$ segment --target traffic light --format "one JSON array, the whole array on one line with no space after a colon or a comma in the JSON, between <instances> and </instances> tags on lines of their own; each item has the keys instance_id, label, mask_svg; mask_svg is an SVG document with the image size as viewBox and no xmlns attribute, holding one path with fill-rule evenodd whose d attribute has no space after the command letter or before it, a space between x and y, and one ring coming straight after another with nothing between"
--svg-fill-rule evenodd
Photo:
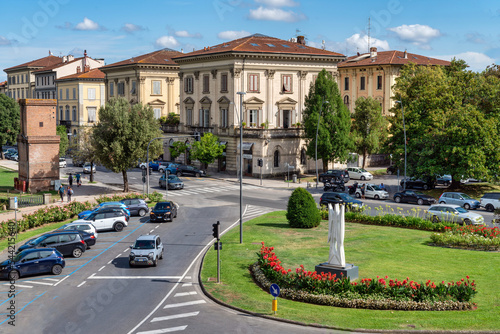
<instances>
[{"instance_id":1,"label":"traffic light","mask_svg":"<svg viewBox=\"0 0 500 334\"><path fill-rule=\"evenodd\" d=\"M263 159L258 159L258 165L259 167L263 167Z\"/></svg>"},{"instance_id":2,"label":"traffic light","mask_svg":"<svg viewBox=\"0 0 500 334\"><path fill-rule=\"evenodd\" d=\"M195 132L194 135L195 142L196 141L200 141L201 139L200 133L199 132Z\"/></svg>"},{"instance_id":3,"label":"traffic light","mask_svg":"<svg viewBox=\"0 0 500 334\"><path fill-rule=\"evenodd\" d=\"M220 222L218 221L217 223L212 225L213 227L213 237L217 239L219 239L220 235Z\"/></svg>"}]
</instances>

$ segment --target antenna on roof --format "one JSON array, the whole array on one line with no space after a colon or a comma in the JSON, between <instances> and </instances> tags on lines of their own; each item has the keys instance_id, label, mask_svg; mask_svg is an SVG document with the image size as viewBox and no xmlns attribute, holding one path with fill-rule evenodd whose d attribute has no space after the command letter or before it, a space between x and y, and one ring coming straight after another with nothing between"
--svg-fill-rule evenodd
<instances>
[{"instance_id":1,"label":"antenna on roof","mask_svg":"<svg viewBox=\"0 0 500 334\"><path fill-rule=\"evenodd\" d=\"M370 51L371 35L370 37L371 29L371 24L370 19L371 19L369 16L368 27L368 52Z\"/></svg>"}]
</instances>

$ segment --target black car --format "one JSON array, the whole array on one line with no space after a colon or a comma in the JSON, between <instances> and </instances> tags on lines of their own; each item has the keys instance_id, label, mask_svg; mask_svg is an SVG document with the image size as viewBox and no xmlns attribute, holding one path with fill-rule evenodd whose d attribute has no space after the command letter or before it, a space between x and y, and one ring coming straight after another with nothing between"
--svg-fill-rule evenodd
<instances>
[{"instance_id":1,"label":"black car","mask_svg":"<svg viewBox=\"0 0 500 334\"><path fill-rule=\"evenodd\" d=\"M405 191L398 192L394 194L394 201L397 203L405 202L406 203L416 203L420 205L427 204L434 204L437 202L436 199L430 196L418 191L410 190L403 190Z\"/></svg>"},{"instance_id":2,"label":"black car","mask_svg":"<svg viewBox=\"0 0 500 334\"><path fill-rule=\"evenodd\" d=\"M406 179L401 180L400 185L405 189L425 189L423 190L433 189L435 186L435 182L431 180L427 180L427 181L419 179L408 178L405 180ZM405 188L405 184L406 182L406 186Z\"/></svg>"},{"instance_id":3,"label":"black car","mask_svg":"<svg viewBox=\"0 0 500 334\"><path fill-rule=\"evenodd\" d=\"M194 177L206 176L206 172L195 167L187 165L179 165L178 168L177 172L177 176L187 175L196 176Z\"/></svg>"},{"instance_id":4,"label":"black car","mask_svg":"<svg viewBox=\"0 0 500 334\"><path fill-rule=\"evenodd\" d=\"M392 165L390 166L386 169L386 173L389 175L391 175L396 174L398 170L396 166Z\"/></svg>"},{"instance_id":5,"label":"black car","mask_svg":"<svg viewBox=\"0 0 500 334\"><path fill-rule=\"evenodd\" d=\"M176 218L177 214L177 209L176 205L172 202L171 201L168 201L164 202L158 202L155 206L150 213L150 222L154 222L173 221L173 218Z\"/></svg>"},{"instance_id":6,"label":"black car","mask_svg":"<svg viewBox=\"0 0 500 334\"><path fill-rule=\"evenodd\" d=\"M22 276L39 274L42 273L51 273L55 275L60 275L65 265L65 261L61 253L55 249L51 248L41 248L39 249L27 249L19 253L12 258L0 263L0 276L12 280L17 280Z\"/></svg>"},{"instance_id":7,"label":"black car","mask_svg":"<svg viewBox=\"0 0 500 334\"><path fill-rule=\"evenodd\" d=\"M149 212L149 208L144 200L145 199L138 198L134 198L132 199L124 199L120 201L121 203L125 204L130 212L130 215L135 216L139 216L143 217Z\"/></svg>"},{"instance_id":8,"label":"black car","mask_svg":"<svg viewBox=\"0 0 500 334\"><path fill-rule=\"evenodd\" d=\"M331 204L346 204L346 209L349 211L356 211L362 209L363 205L363 202L345 193L337 192L326 192L321 196L320 201L320 206Z\"/></svg>"},{"instance_id":9,"label":"black car","mask_svg":"<svg viewBox=\"0 0 500 334\"><path fill-rule=\"evenodd\" d=\"M350 179L348 171L343 169L341 170L331 169L326 172L319 175L319 182L325 182L323 183L329 182L333 179L334 180L343 178L343 182L348 182Z\"/></svg>"},{"instance_id":10,"label":"black car","mask_svg":"<svg viewBox=\"0 0 500 334\"><path fill-rule=\"evenodd\" d=\"M31 240L19 247L18 252L22 252L23 250L35 248L54 248L65 256L71 255L76 258L80 258L87 248L87 245L82 234L87 232L77 231L58 231L56 232L48 233Z\"/></svg>"}]
</instances>

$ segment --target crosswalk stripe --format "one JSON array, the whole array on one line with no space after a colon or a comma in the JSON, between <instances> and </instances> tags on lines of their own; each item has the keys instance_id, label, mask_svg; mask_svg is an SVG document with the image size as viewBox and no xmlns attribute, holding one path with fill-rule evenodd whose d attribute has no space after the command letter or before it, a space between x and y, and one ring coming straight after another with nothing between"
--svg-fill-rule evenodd
<instances>
[{"instance_id":1,"label":"crosswalk stripe","mask_svg":"<svg viewBox=\"0 0 500 334\"><path fill-rule=\"evenodd\" d=\"M192 295L196 295L198 293L195 291L191 291L189 292L185 292L177 293L173 296L176 297L180 297Z\"/></svg>"},{"instance_id":2,"label":"crosswalk stripe","mask_svg":"<svg viewBox=\"0 0 500 334\"><path fill-rule=\"evenodd\" d=\"M199 314L199 311L195 312L185 313L173 315L160 317L156 317L151 320L151 322L155 322L168 320L182 318L188 317L195 316Z\"/></svg>"},{"instance_id":3,"label":"crosswalk stripe","mask_svg":"<svg viewBox=\"0 0 500 334\"><path fill-rule=\"evenodd\" d=\"M239 185L229 185L227 186L214 186L216 187L209 186L201 188L187 189L177 190L169 192L169 196L182 196L199 194L206 193L217 192L228 191L232 190L239 189ZM243 188L248 189L260 189L260 187L256 186L248 185L244 185Z\"/></svg>"},{"instance_id":4,"label":"crosswalk stripe","mask_svg":"<svg viewBox=\"0 0 500 334\"><path fill-rule=\"evenodd\" d=\"M192 285L192 283L185 283L181 286L184 287L191 287Z\"/></svg>"},{"instance_id":5,"label":"crosswalk stripe","mask_svg":"<svg viewBox=\"0 0 500 334\"><path fill-rule=\"evenodd\" d=\"M201 304L203 304L207 302L204 300L196 300L194 301L180 303L168 304L164 306L164 309L171 308L187 306Z\"/></svg>"},{"instance_id":6,"label":"crosswalk stripe","mask_svg":"<svg viewBox=\"0 0 500 334\"><path fill-rule=\"evenodd\" d=\"M160 334L172 332L185 330L187 327L187 325L183 326L181 326L168 328L155 330L145 331L135 333L137 334Z\"/></svg>"}]
</instances>

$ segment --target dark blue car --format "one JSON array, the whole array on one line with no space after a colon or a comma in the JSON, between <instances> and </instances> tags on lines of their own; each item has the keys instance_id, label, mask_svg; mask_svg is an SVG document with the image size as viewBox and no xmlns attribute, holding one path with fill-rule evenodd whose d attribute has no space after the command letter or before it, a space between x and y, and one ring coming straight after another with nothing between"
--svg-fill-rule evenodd
<instances>
[{"instance_id":1,"label":"dark blue car","mask_svg":"<svg viewBox=\"0 0 500 334\"><path fill-rule=\"evenodd\" d=\"M155 206L150 213L150 221L153 222L173 221L173 218L176 218L177 214L177 208L175 204L172 202L168 201L166 202L158 202Z\"/></svg>"},{"instance_id":2,"label":"dark blue car","mask_svg":"<svg viewBox=\"0 0 500 334\"><path fill-rule=\"evenodd\" d=\"M60 275L65 265L65 261L61 253L52 248L39 248L37 249L27 249L15 255L13 259L9 259L0 263L0 275L2 278L6 278L10 280L16 280L23 276L34 275L44 273L51 273L55 275Z\"/></svg>"}]
</instances>

